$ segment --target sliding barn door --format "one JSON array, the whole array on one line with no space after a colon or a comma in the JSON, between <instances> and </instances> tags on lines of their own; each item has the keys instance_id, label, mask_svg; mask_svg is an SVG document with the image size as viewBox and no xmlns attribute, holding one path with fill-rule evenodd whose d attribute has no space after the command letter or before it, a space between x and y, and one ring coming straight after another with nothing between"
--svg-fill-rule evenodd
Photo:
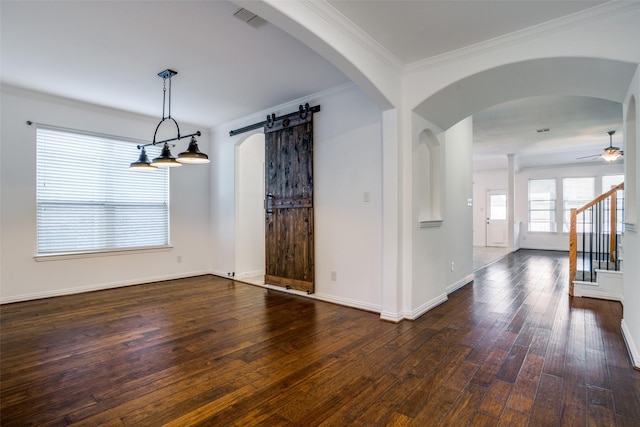
<instances>
[{"instance_id":1,"label":"sliding barn door","mask_svg":"<svg viewBox=\"0 0 640 427\"><path fill-rule=\"evenodd\" d=\"M265 283L311 293L314 293L314 232L313 197L313 136L312 113L308 112L304 118L298 116L273 123L271 128L265 126L265 224L266 266Z\"/></svg>"}]
</instances>

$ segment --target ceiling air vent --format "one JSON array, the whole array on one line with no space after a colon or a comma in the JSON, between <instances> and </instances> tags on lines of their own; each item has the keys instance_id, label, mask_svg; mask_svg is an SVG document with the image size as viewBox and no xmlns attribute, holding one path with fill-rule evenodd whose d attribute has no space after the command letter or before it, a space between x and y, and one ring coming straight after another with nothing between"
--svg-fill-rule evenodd
<instances>
[{"instance_id":1,"label":"ceiling air vent","mask_svg":"<svg viewBox=\"0 0 640 427\"><path fill-rule=\"evenodd\" d=\"M255 28L265 25L267 21L253 13L243 8L240 8L233 14L235 17L245 22Z\"/></svg>"}]
</instances>

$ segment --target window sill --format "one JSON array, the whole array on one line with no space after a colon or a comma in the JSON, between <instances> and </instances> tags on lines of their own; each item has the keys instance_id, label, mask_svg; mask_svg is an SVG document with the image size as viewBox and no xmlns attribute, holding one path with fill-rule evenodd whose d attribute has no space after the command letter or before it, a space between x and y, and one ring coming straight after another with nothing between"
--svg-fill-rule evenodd
<instances>
[{"instance_id":1,"label":"window sill","mask_svg":"<svg viewBox=\"0 0 640 427\"><path fill-rule=\"evenodd\" d=\"M34 255L34 261L41 262L63 260L100 257L126 255L168 251L174 248L170 245L159 246L139 248L119 249L99 251L77 252L72 252L48 254L42 254Z\"/></svg>"}]
</instances>

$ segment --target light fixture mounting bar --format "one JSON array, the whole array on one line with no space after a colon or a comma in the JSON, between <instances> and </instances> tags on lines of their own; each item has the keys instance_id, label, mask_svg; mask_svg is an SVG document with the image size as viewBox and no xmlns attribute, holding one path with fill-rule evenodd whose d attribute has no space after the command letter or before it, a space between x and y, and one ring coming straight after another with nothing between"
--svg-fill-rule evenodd
<instances>
[{"instance_id":1,"label":"light fixture mounting bar","mask_svg":"<svg viewBox=\"0 0 640 427\"><path fill-rule=\"evenodd\" d=\"M138 150L139 149L143 147L153 146L166 143L168 142L175 141L196 136L200 137L202 132L198 131L196 132L191 134L185 135L181 135L174 138L172 138L160 141L155 141L150 143L137 145Z\"/></svg>"},{"instance_id":2,"label":"light fixture mounting bar","mask_svg":"<svg viewBox=\"0 0 640 427\"><path fill-rule=\"evenodd\" d=\"M158 73L158 76L164 79L169 79L174 76L178 74L177 72L170 69L167 69Z\"/></svg>"}]
</instances>

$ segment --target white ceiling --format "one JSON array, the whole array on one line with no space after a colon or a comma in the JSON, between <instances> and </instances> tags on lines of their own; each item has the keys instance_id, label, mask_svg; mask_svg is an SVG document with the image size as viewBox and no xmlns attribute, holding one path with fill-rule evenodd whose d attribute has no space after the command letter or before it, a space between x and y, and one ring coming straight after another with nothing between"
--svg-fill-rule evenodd
<instances>
[{"instance_id":1,"label":"white ceiling","mask_svg":"<svg viewBox=\"0 0 640 427\"><path fill-rule=\"evenodd\" d=\"M232 16L239 6L224 0L210 1L13 1L1 0L1 54L0 81L8 84L160 118L162 113L162 80L155 74L169 67L180 72L173 80L172 114L177 120L210 127L346 83L348 79L335 67L306 46L272 24L255 28ZM599 1L538 0L534 1L473 1L329 0L328 4L341 13L402 62L408 64L557 19L603 3ZM497 106L474 115L475 152L478 165L489 165L507 152L519 154L523 165L560 161L559 150L570 152L563 162L603 149L608 143L607 129L621 129L621 105L613 102L586 98L539 97ZM530 131L548 127L550 132L535 134Z\"/></svg>"},{"instance_id":2,"label":"white ceiling","mask_svg":"<svg viewBox=\"0 0 640 427\"><path fill-rule=\"evenodd\" d=\"M430 1L400 0L375 1L369 0L329 0L330 4L403 62L408 64L505 35L596 6L604 1L521 0L513 1L451 0Z\"/></svg>"}]
</instances>

